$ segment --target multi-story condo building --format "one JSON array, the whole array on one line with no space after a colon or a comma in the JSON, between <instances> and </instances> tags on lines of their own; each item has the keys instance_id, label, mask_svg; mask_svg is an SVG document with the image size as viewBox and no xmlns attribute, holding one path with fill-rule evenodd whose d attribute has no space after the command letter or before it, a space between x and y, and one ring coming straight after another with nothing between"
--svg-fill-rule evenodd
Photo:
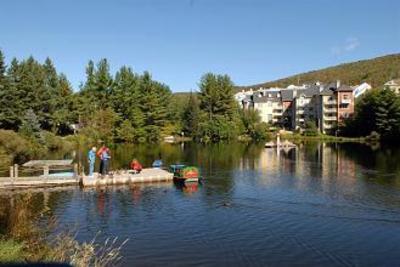
<instances>
[{"instance_id":1,"label":"multi-story condo building","mask_svg":"<svg viewBox=\"0 0 400 267\"><path fill-rule=\"evenodd\" d=\"M292 129L297 129L305 127L307 121L316 122L316 100L315 96L319 93L319 85L313 85L309 86L305 89L294 90L294 97L292 103Z\"/></svg>"},{"instance_id":2,"label":"multi-story condo building","mask_svg":"<svg viewBox=\"0 0 400 267\"><path fill-rule=\"evenodd\" d=\"M372 87L366 83L352 87L340 84L340 80L335 83L327 84L323 85L319 83L310 85L296 86L290 86L286 88L261 89L250 93L241 92L235 95L235 99L240 100L240 105L244 108L253 108L259 111L262 121L280 126L290 130L303 129L306 125L306 123L311 121L317 125L321 132L326 133L334 133L338 126L347 118L353 116L355 98L361 95Z\"/></svg>"},{"instance_id":3,"label":"multi-story condo building","mask_svg":"<svg viewBox=\"0 0 400 267\"><path fill-rule=\"evenodd\" d=\"M354 114L354 88L346 85L341 85L339 81L335 84L330 84L326 85L319 95L318 106L318 124L319 128L322 133L332 133L336 130L338 126L344 122L344 120L350 117Z\"/></svg>"},{"instance_id":4,"label":"multi-story condo building","mask_svg":"<svg viewBox=\"0 0 400 267\"><path fill-rule=\"evenodd\" d=\"M400 78L398 79L391 80L387 82L386 82L384 86L389 89L396 93L396 94L400 94Z\"/></svg>"},{"instance_id":5,"label":"multi-story condo building","mask_svg":"<svg viewBox=\"0 0 400 267\"><path fill-rule=\"evenodd\" d=\"M253 95L254 109L259 111L260 117L261 115L261 120L270 124L280 124L282 119L283 112L283 108L281 98L281 94L280 90L267 90L263 91L260 91Z\"/></svg>"}]
</instances>

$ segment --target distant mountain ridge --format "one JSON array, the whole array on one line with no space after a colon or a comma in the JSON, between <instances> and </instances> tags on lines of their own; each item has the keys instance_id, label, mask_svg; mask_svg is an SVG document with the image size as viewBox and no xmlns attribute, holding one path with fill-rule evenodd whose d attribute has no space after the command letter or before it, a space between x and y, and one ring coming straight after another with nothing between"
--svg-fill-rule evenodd
<instances>
[{"instance_id":1,"label":"distant mountain ridge","mask_svg":"<svg viewBox=\"0 0 400 267\"><path fill-rule=\"evenodd\" d=\"M260 87L266 88L273 87L286 87L291 84L300 85L308 83L312 83L317 81L324 82L330 82L339 80L344 84L354 85L366 82L375 87L381 87L389 80L396 78L400 78L400 53L373 58L370 59L347 63L325 68L320 70L315 70L268 82L247 86L236 86L236 89L241 90L246 90L251 88L256 89Z\"/></svg>"}]
</instances>

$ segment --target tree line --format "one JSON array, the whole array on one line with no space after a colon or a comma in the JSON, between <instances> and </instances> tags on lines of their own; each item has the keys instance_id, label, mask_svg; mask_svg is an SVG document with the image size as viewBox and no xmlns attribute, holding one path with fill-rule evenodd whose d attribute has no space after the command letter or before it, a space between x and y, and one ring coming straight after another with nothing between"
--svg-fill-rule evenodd
<instances>
[{"instance_id":1,"label":"tree line","mask_svg":"<svg viewBox=\"0 0 400 267\"><path fill-rule=\"evenodd\" d=\"M359 137L360 136L367 136L371 134L379 136L383 139L386 140L398 141L398 137L400 136L400 96L396 94L391 90L386 88L375 89L368 92L361 96L361 99L357 100L355 114L353 117L346 120L344 126L340 130L342 135Z\"/></svg>"},{"instance_id":2,"label":"tree line","mask_svg":"<svg viewBox=\"0 0 400 267\"><path fill-rule=\"evenodd\" d=\"M242 135L257 139L265 139L267 125L261 122L258 113L250 111L242 111L234 99L234 85L229 76L207 73L200 79L198 92L182 95L174 95L168 86L152 79L150 73L146 71L142 74L135 73L130 66L122 66L114 75L110 73L110 68L107 59L101 59L96 63L90 60L86 67L86 79L75 93L65 74L58 72L49 57L42 63L31 57L21 60L13 59L7 67L4 56L0 49L0 128L15 131L36 139L40 138L42 130L63 136L73 134L75 129L81 135L97 140L124 142L154 142L167 135L182 135L206 142L232 139Z\"/></svg>"}]
</instances>

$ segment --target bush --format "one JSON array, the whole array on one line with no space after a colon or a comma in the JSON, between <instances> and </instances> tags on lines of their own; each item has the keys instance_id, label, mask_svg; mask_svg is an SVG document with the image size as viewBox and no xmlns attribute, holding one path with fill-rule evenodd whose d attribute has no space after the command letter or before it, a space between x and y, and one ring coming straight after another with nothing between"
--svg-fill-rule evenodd
<instances>
[{"instance_id":1,"label":"bush","mask_svg":"<svg viewBox=\"0 0 400 267\"><path fill-rule=\"evenodd\" d=\"M58 136L51 132L44 131L42 134L44 139L45 145L46 146L48 150L54 151L57 150L64 150L72 145L71 144L71 143L59 136Z\"/></svg>"},{"instance_id":2,"label":"bush","mask_svg":"<svg viewBox=\"0 0 400 267\"><path fill-rule=\"evenodd\" d=\"M269 128L268 124L264 122L263 122L255 125L254 132L252 136L253 140L258 141L269 139L271 138L269 131L268 133Z\"/></svg>"},{"instance_id":3,"label":"bush","mask_svg":"<svg viewBox=\"0 0 400 267\"><path fill-rule=\"evenodd\" d=\"M39 157L43 156L46 152L46 148L41 145L34 140L23 137L17 133L13 131L9 130L0 130L0 146L4 152L8 154L11 161L14 160L20 162L28 160L35 157Z\"/></svg>"},{"instance_id":4,"label":"bush","mask_svg":"<svg viewBox=\"0 0 400 267\"><path fill-rule=\"evenodd\" d=\"M24 257L23 254L23 244L19 242L17 242L13 240L0 240L0 262L4 263L17 262L21 262Z\"/></svg>"},{"instance_id":5,"label":"bush","mask_svg":"<svg viewBox=\"0 0 400 267\"><path fill-rule=\"evenodd\" d=\"M317 127L315 123L311 121L308 121L306 124L305 131L304 129L303 135L306 136L318 136L319 134L318 128Z\"/></svg>"}]
</instances>

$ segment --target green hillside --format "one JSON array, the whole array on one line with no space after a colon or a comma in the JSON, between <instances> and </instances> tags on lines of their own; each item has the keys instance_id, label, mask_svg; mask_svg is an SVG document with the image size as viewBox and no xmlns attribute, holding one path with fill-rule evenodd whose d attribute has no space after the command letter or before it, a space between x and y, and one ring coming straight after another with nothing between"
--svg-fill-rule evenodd
<instances>
[{"instance_id":1,"label":"green hillside","mask_svg":"<svg viewBox=\"0 0 400 267\"><path fill-rule=\"evenodd\" d=\"M400 54L392 54L394 55L389 55L366 60L357 61L355 62L342 64L335 66L291 76L286 78L249 86L237 86L238 89L243 89L263 87L285 87L292 84L296 85L299 84L311 83L316 81L325 82L331 82L337 80L341 80L342 83L352 85L359 84L363 82L366 82L370 84L374 87L379 87L389 80L396 78L400 78Z\"/></svg>"}]
</instances>

